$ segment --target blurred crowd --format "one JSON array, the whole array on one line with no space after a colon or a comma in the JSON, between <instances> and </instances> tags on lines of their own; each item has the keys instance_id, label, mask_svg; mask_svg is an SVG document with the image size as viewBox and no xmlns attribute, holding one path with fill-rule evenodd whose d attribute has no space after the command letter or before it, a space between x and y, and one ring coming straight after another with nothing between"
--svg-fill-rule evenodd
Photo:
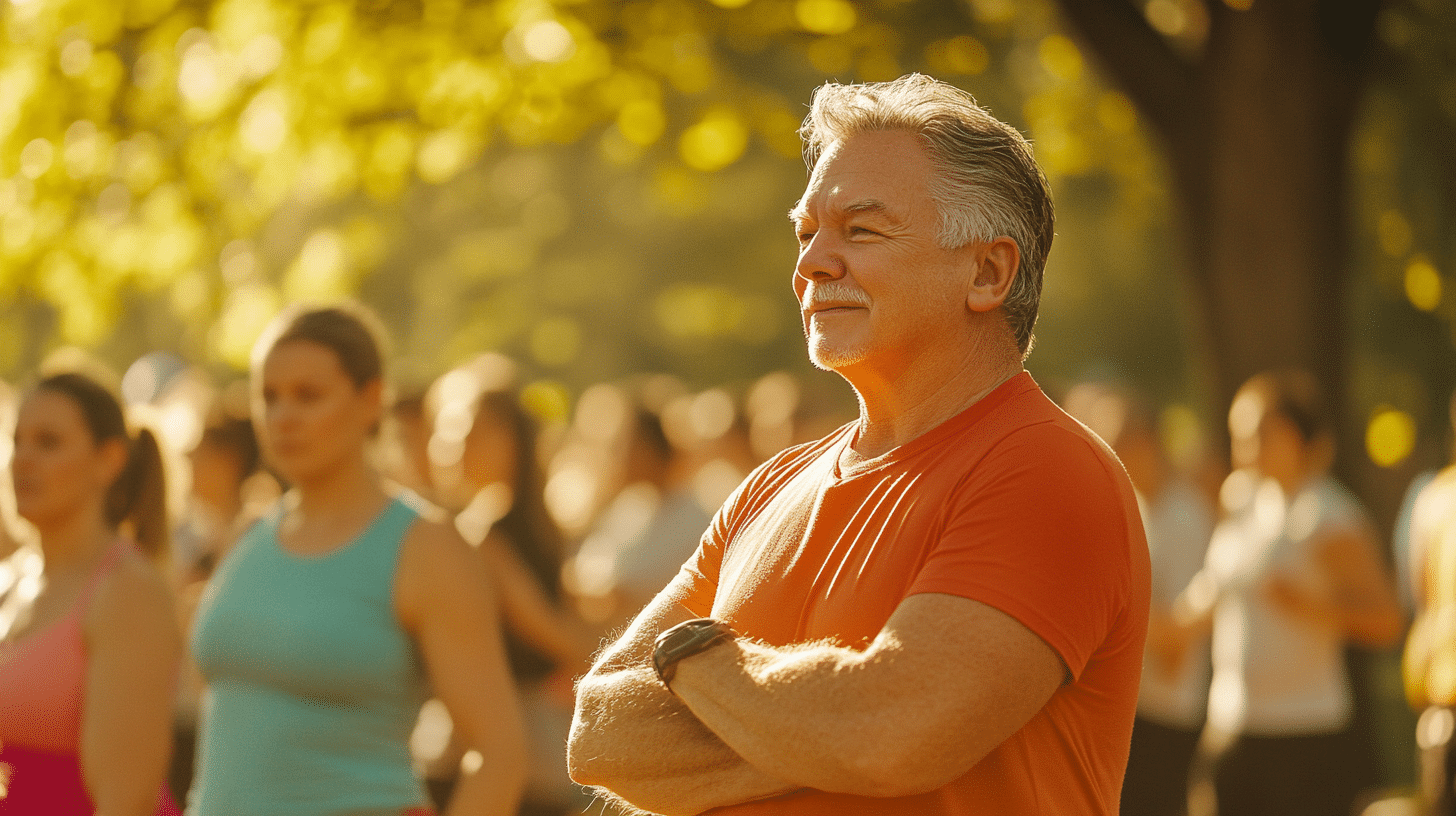
<instances>
[{"instance_id":1,"label":"blurred crowd","mask_svg":"<svg viewBox=\"0 0 1456 816\"><path fill-rule=\"evenodd\" d=\"M425 517L445 519L480 561L479 577L488 583L523 724L525 771L518 802L520 814L579 813L592 799L566 776L564 746L572 712L572 686L604 639L625 625L689 558L717 508L755 465L783 447L816 437L852 416L810 413L793 375L772 373L734 394L724 387L698 391L665 374L588 387L567 417L551 417L528 399L517 364L501 354L487 353L461 362L425 385L379 392L380 420L367 428L366 459L389 493L407 496ZM270 432L266 414L298 388L303 403L329 387L317 374L333 365L349 371L358 352L320 335L303 338L333 354L305 363L301 375L267 373L281 344L268 351L266 337L248 378L216 383L203 369L167 352L141 357L119 375L75 350L58 353L42 367L35 382L3 390L4 453L18 473L27 468L29 437L58 431L32 428L30 408L60 371L83 378L111 395L126 414L131 448L141 427L154 437L164 482L168 535L144 550L175 599L176 631L196 647L198 632L215 630L196 619L219 589L217 572L246 533L289 511L291 493L307 495L318 474L305 468L285 427ZM49 631L29 623L49 616L46 588L63 580L46 562L60 562L51 509L16 503L7 467L3 494L4 534L0 541L0 647ZM427 695L407 736L410 762L437 812L447 812L462 772L482 762L442 695ZM172 705L167 791L184 807L207 763L197 753L208 710L211 658L195 661L185 654ZM0 764L14 758L16 747L0 719ZM139 538L132 519L107 517L126 537ZM12 797L27 790L13 761ZM245 602L265 607L278 600L260 592ZM377 330L366 311L350 306L360 323ZM75 435L102 440L81 422ZM363 505L369 495L357 490L352 502ZM84 726L79 765L86 765ZM71 593L72 608L87 602ZM102 505L111 486L101 485Z\"/></svg>"},{"instance_id":2,"label":"blurred crowd","mask_svg":"<svg viewBox=\"0 0 1456 816\"><path fill-rule=\"evenodd\" d=\"M266 607L277 600L267 591L242 593L242 548L264 533L281 548L317 561L373 536L384 499L344 478L357 472L408 504L401 517L433 519L469 550L472 567L452 569L446 545L418 573L482 584L484 634L448 628L450 610L436 612L453 583L426 580L417 611L399 583L387 612L412 639L426 681L418 698L405 693L407 766L428 793L428 807L445 813L483 764L517 761L485 750L493 738L520 741L520 777L507 785L522 814L581 813L592 799L566 776L563 747L571 720L573 685L605 638L628 622L687 561L719 506L752 468L789 445L817 438L854 415L810 409L794 376L775 372L742 389L697 389L663 374L588 387L565 417L550 416L531 400L516 362L495 352L464 360L430 382L392 392L381 364L356 372L359 349L295 322L261 344L248 378L223 383L170 352L148 354L117 376L76 352L59 353L26 385L0 390L7 431L0 439L7 483L0 493L0 651L38 642L74 615L88 645L84 693L86 720L74 711L79 773L91 795L145 798L144 812L176 812L234 748L217 732L199 756L213 686L234 682L227 648L238 634L217 621L229 603ZM1376 813L1452 813L1456 686L1456 470L1419 477L1395 530L1378 530L1356 497L1335 479L1332 411L1312 376L1280 370L1248 380L1227 410L1229 452L1216 451L1124 384L1088 381L1060 391L1061 404L1114 448L1138 491L1152 557L1153 598L1139 707L1122 804L1123 814L1342 815L1376 807L1377 760L1362 675L1351 670L1351 650L1405 650L1404 677L1418 724L1420 790ZM520 728L476 728L481 711L454 689L455 661L436 633L462 631L460 650L497 649L511 681ZM139 668L97 668L110 652L95 643L136 644L95 621L94 606L154 628L149 660L182 660L175 682L151 683ZM146 726L92 722L113 703L141 718L147 710L93 680L117 676L118 689L159 686L166 746L148 754ZM0 786L23 792L22 774L38 760L4 726L18 717L0 711ZM277 416L335 398L343 408L292 440ZM111 781L113 776L148 779L143 753L168 763L162 795ZM329 537L325 508L359 507L358 536ZM155 452L153 487L116 488L143 469L141 428ZM405 570L415 557L408 533L381 533ZM174 621L147 619L145 598L169 598ZM130 543L85 545L94 529L119 531ZM0 660L0 689L36 687L33 677L6 677ZM126 413L124 427L94 419L113 407ZM350 332L369 322L352 311L339 318ZM122 732L136 753L103 741ZM313 530L326 545L312 548L298 530ZM297 659L325 664L339 656L320 652ZM74 436L81 453L57 465ZM310 461L317 448L335 459Z\"/></svg>"}]
</instances>

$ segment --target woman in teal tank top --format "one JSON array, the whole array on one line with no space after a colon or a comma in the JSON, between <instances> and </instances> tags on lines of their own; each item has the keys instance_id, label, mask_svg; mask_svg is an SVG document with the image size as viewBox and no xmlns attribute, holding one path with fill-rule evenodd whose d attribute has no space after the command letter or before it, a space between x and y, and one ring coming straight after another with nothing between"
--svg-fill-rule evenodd
<instances>
[{"instance_id":1,"label":"woman in teal tank top","mask_svg":"<svg viewBox=\"0 0 1456 816\"><path fill-rule=\"evenodd\" d=\"M192 647L209 686L188 813L192 816L243 816L286 813L295 816L393 816L427 808L429 798L411 768L408 739L422 703L430 693L444 702L472 756L451 801L450 814L513 814L523 782L525 761L519 710L505 660L494 600L481 558L448 526L423 518L410 500L389 495L367 452L383 413L383 360L371 317L356 307L286 311L255 348L253 369L255 422L270 463L292 487L277 507L243 536L220 566L196 616Z\"/></svg>"}]
</instances>

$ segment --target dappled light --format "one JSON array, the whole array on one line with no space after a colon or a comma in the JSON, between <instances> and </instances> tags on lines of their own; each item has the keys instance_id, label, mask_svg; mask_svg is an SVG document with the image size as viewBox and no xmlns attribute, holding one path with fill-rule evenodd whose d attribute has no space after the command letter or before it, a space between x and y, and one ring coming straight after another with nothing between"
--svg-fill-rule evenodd
<instances>
[{"instance_id":1,"label":"dappled light","mask_svg":"<svg viewBox=\"0 0 1456 816\"><path fill-rule=\"evenodd\" d=\"M822 80L886 80L911 69L948 79L1029 134L1054 187L1059 209L1057 249L1051 255L1039 334L1038 371L1069 380L1090 369L1125 371L1208 422L1217 412L1201 406L1195 302L1185 281L1170 170L1151 121L1050 3L972 0L957 6L803 0L356 3L136 0L111 5L68 0L9 2L0 17L8 44L0 63L0 288L8 317L40 332L0 340L0 370L19 377L55 345L77 344L115 356L118 365L160 344L220 371L239 371L268 316L285 302L359 296L376 305L398 335L401 377L421 381L483 347L516 355L564 400L592 381L645 368L671 368L703 380L743 380L767 369L801 364L799 323L787 285L794 248L781 214L794 202L804 178L797 132L810 90ZM1448 377L1392 395L1374 389L1386 371L1407 370L1417 384L1449 358L1456 304L1446 295L1450 243L1437 236L1450 217L1429 167L1435 147L1411 148L1427 116L1456 121L1456 97L1431 72L1444 28L1421 22L1432 12L1393 2L1379 18L1375 33L1390 53L1360 119L1351 150L1356 305L1381 318L1358 340L1351 397L1359 415L1372 416L1380 399L1415 422L1417 454L1438 421ZM1187 60L1199 60L1215 12L1195 0L1151 0L1137 4L1150 27ZM1439 328L1443 348L1400 340L1404 311Z\"/></svg>"}]
</instances>

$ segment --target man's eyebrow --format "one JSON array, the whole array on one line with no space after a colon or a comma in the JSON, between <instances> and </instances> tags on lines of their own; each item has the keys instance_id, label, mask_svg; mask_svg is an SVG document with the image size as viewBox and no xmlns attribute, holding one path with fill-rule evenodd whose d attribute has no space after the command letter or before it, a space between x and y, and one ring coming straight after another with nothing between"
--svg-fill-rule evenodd
<instances>
[{"instance_id":1,"label":"man's eyebrow","mask_svg":"<svg viewBox=\"0 0 1456 816\"><path fill-rule=\"evenodd\" d=\"M880 214L891 215L889 206L882 201L875 199L867 199L859 201L853 202L843 207L841 211L851 214L867 212L872 212Z\"/></svg>"},{"instance_id":2,"label":"man's eyebrow","mask_svg":"<svg viewBox=\"0 0 1456 816\"><path fill-rule=\"evenodd\" d=\"M853 202L836 209L845 214L875 213L896 221L900 220L886 203L877 199L866 199ZM797 224L808 218L807 209L801 201L790 210L787 215L790 221Z\"/></svg>"}]
</instances>

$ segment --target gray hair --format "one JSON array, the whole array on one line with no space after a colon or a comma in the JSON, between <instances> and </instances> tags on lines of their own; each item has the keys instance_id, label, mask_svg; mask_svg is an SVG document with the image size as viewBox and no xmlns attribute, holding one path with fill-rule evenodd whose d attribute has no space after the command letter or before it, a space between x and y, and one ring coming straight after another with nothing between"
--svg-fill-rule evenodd
<instances>
[{"instance_id":1,"label":"gray hair","mask_svg":"<svg viewBox=\"0 0 1456 816\"><path fill-rule=\"evenodd\" d=\"M1026 139L1014 128L994 118L965 91L925 75L910 74L890 82L850 85L827 83L814 91L811 110L801 129L805 159L811 170L827 147L854 134L867 131L908 130L921 136L936 172L930 181L930 192L940 216L939 244L946 249L1007 235L1019 246L1020 264L1002 307L1023 358L1031 350L1046 260L1053 239L1054 215L1049 187Z\"/></svg>"}]
</instances>

